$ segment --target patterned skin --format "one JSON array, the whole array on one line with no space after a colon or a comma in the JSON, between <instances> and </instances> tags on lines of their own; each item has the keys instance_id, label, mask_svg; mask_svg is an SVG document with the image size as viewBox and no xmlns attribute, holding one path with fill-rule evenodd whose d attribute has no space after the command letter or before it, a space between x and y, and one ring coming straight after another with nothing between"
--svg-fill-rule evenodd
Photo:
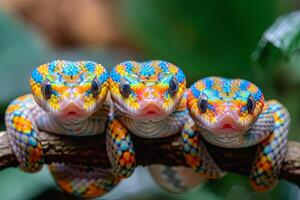
<instances>
[{"instance_id":1,"label":"patterned skin","mask_svg":"<svg viewBox=\"0 0 300 200\"><path fill-rule=\"evenodd\" d=\"M255 158L250 176L251 185L258 191L265 191L270 189L276 184L278 176L286 150L287 137L290 121L290 117L288 112L285 107L275 100L264 102L263 94L258 87L252 83L245 80L237 79L228 79L217 77L209 77L200 80L192 85L188 92L187 106L191 116L194 121L190 120L186 124L182 134L182 139L184 146L184 150L187 163L198 172L212 178L218 178L223 176L224 174L216 165L213 160L208 154L198 134L199 132L203 138L214 145L227 148L240 148L252 146L258 144L257 154Z\"/></svg>"},{"instance_id":2,"label":"patterned skin","mask_svg":"<svg viewBox=\"0 0 300 200\"><path fill-rule=\"evenodd\" d=\"M185 90L186 82L184 74L178 67L170 63L163 61L155 60L141 63L133 61L126 61L119 64L111 71L110 78L110 88L111 98L115 108L111 113L108 127L107 142L107 151L113 167L116 173L123 177L127 177L134 171L135 165L135 158L134 147L130 138L130 133L145 138L161 138L181 132L185 121L188 117L188 112L186 108L186 103ZM156 174L154 178L160 186L168 190L176 191L186 189L180 183L173 181L169 178L170 173L163 175L163 171L167 167L157 166L163 169L154 169L150 172L162 174L165 178L164 180L158 180ZM168 184L173 184L173 187L166 186L164 182ZM169 168L169 172L174 169Z\"/></svg>"},{"instance_id":3,"label":"patterned skin","mask_svg":"<svg viewBox=\"0 0 300 200\"><path fill-rule=\"evenodd\" d=\"M104 67L99 64L89 61L81 61L73 62L62 60L58 60L39 66L33 72L30 81L32 94L22 96L13 101L9 106L6 112L6 127L10 137L10 143L22 169L28 172L35 172L40 170L43 164L43 147L39 135L41 131L72 136L82 136L99 134L104 133L109 111L110 103L106 101L106 98L109 86L108 79L108 73ZM119 182L118 178L114 177L111 170L96 168L85 166L67 165L63 163L54 163L48 166L59 187L69 193L84 197L94 197L99 196L110 190L113 186Z\"/></svg>"}]
</instances>

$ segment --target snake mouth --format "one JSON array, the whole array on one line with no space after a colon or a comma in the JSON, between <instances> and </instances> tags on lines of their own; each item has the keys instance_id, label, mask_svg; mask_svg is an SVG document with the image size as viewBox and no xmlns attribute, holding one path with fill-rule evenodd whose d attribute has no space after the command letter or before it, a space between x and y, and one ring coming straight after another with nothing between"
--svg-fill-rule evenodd
<instances>
[{"instance_id":1,"label":"snake mouth","mask_svg":"<svg viewBox=\"0 0 300 200\"><path fill-rule=\"evenodd\" d=\"M74 119L83 117L84 115L82 113L72 110L68 112L63 114L65 118L69 118L70 119L74 118Z\"/></svg>"},{"instance_id":2,"label":"snake mouth","mask_svg":"<svg viewBox=\"0 0 300 200\"><path fill-rule=\"evenodd\" d=\"M148 111L147 110L146 115L157 115L158 113L156 111L152 110Z\"/></svg>"},{"instance_id":3,"label":"snake mouth","mask_svg":"<svg viewBox=\"0 0 300 200\"><path fill-rule=\"evenodd\" d=\"M74 102L70 102L66 104L61 108L61 109L58 115L59 118L65 121L74 121L81 120L88 117L88 113L82 108L83 107Z\"/></svg>"},{"instance_id":4,"label":"snake mouth","mask_svg":"<svg viewBox=\"0 0 300 200\"><path fill-rule=\"evenodd\" d=\"M226 129L232 129L233 128L231 124L227 123L223 125L223 128Z\"/></svg>"},{"instance_id":5,"label":"snake mouth","mask_svg":"<svg viewBox=\"0 0 300 200\"><path fill-rule=\"evenodd\" d=\"M218 120L217 118L217 123L207 126L207 129L211 132L217 135L236 135L241 133L245 131L245 127L240 123L239 122L238 116L228 113L224 115L222 115Z\"/></svg>"},{"instance_id":6,"label":"snake mouth","mask_svg":"<svg viewBox=\"0 0 300 200\"><path fill-rule=\"evenodd\" d=\"M136 120L146 122L156 122L161 120L167 116L169 114L162 108L163 107L155 102L146 102L137 112L136 110L135 118Z\"/></svg>"},{"instance_id":7,"label":"snake mouth","mask_svg":"<svg viewBox=\"0 0 300 200\"><path fill-rule=\"evenodd\" d=\"M76 115L74 116L78 115L78 113L74 111L70 111L66 114L70 116Z\"/></svg>"},{"instance_id":8,"label":"snake mouth","mask_svg":"<svg viewBox=\"0 0 300 200\"><path fill-rule=\"evenodd\" d=\"M142 115L149 116L161 116L165 115L165 111L163 110L162 106L154 102L151 102L146 104L141 108L140 114Z\"/></svg>"}]
</instances>

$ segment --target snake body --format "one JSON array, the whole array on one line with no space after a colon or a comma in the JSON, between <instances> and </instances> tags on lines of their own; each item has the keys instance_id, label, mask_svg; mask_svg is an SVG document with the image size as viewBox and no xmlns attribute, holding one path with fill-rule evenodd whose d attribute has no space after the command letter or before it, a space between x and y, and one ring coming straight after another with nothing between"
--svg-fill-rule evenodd
<instances>
[{"instance_id":1,"label":"snake body","mask_svg":"<svg viewBox=\"0 0 300 200\"><path fill-rule=\"evenodd\" d=\"M15 99L8 107L5 118L6 126L12 148L23 170L30 172L35 172L40 170L43 164L43 148L39 135L41 131L72 136L85 136L106 133L106 146L112 169L103 169L90 166L68 165L61 163L54 163L48 166L58 186L67 192L83 197L95 197L100 196L109 191L123 178L131 175L136 167L136 160L134 146L129 135L134 134L143 138L157 139L181 133L183 152L190 168L155 165L149 167L151 173L157 184L168 191L177 192L183 192L195 186L204 181L203 176L207 178L221 178L225 173L215 163L203 144L202 138L215 145L226 148L241 148L258 145L257 155L254 161L250 177L251 183L256 190L263 191L270 189L275 185L286 150L287 136L290 120L288 111L278 102L274 100L264 102L263 94L257 86L250 82L240 79L228 79L217 77L210 77L202 79L186 90L186 80L183 71L176 66L165 61L156 60L145 62L125 61L114 67L110 74L99 64L89 61L80 61L74 62L58 60L37 67L32 74L30 81L32 93ZM109 88L111 99L106 98Z\"/></svg>"},{"instance_id":2,"label":"snake body","mask_svg":"<svg viewBox=\"0 0 300 200\"><path fill-rule=\"evenodd\" d=\"M192 119L188 120L183 130L182 135L183 147L187 163L198 172L210 178L219 178L225 174L218 167L208 153L202 142L202 138L215 145L226 148L241 148L258 145L256 157L253 164L250 176L250 181L253 188L259 191L265 191L270 189L276 184L280 170L287 147L287 137L290 121L290 117L286 108L276 100L270 100L265 102L262 91L255 85L248 81L240 79L229 79L218 77L208 77L198 81L192 85L188 91L187 106Z\"/></svg>"},{"instance_id":3,"label":"snake body","mask_svg":"<svg viewBox=\"0 0 300 200\"><path fill-rule=\"evenodd\" d=\"M107 137L109 157L116 173L124 177L128 176L133 172L135 165L135 159L134 146L130 139L130 134L134 134L140 137L145 138L157 139L180 133L187 118L189 118L186 106L186 100L185 91L186 83L185 76L182 70L173 64L159 60L154 60L145 62L126 61L119 64L111 71L110 78L110 92L112 101L115 108L110 120ZM185 191L196 184L194 180L189 180L199 176L189 168L180 167L178 168L171 168L164 166L154 165L150 167L150 172L153 176L154 180L163 188L169 191L176 192ZM118 140L120 145L115 145ZM190 174L184 177L183 174Z\"/></svg>"},{"instance_id":4,"label":"snake body","mask_svg":"<svg viewBox=\"0 0 300 200\"><path fill-rule=\"evenodd\" d=\"M74 62L62 60L58 60L39 66L33 72L30 81L32 94L24 95L12 101L7 110L5 119L7 131L9 135L12 148L19 162L22 169L28 172L35 172L40 170L43 165L43 147L40 141L39 132L43 131L55 134L60 134L72 136L84 136L104 133L111 103L106 98L109 87L107 70L99 64L89 61L80 61ZM67 165L63 163L53 163L48 166L58 186L68 193L74 194L83 197L93 197L100 196L111 189L118 183L120 179L113 175L110 169L95 168L92 166L87 166Z\"/></svg>"}]
</instances>

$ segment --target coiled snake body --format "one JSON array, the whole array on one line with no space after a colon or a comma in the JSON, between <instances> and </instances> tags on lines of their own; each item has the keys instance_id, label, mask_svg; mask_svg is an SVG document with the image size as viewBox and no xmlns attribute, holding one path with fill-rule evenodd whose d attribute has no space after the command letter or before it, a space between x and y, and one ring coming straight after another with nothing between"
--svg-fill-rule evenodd
<instances>
[{"instance_id":1,"label":"coiled snake body","mask_svg":"<svg viewBox=\"0 0 300 200\"><path fill-rule=\"evenodd\" d=\"M287 137L290 121L290 117L286 108L276 100L270 100L265 103L262 91L255 85L248 81L240 79L229 79L218 77L209 77L200 80L193 84L188 91L187 105L191 118L186 124L182 134L183 148L187 163L198 172L210 178L218 178L224 175L209 155L201 140L202 138L215 145L226 148L242 148L252 146L258 144L257 154L253 164L250 176L250 181L253 188L259 191L265 191L270 189L276 184L278 177L287 148Z\"/></svg>"},{"instance_id":2,"label":"coiled snake body","mask_svg":"<svg viewBox=\"0 0 300 200\"><path fill-rule=\"evenodd\" d=\"M111 71L110 78L110 90L111 98L115 108L110 117L110 121L108 125L107 146L110 159L115 173L125 177L129 176L133 172L135 165L135 157L134 146L130 138L130 134L134 134L144 138L157 139L180 133L185 122L189 117L186 105L186 98L185 94L186 84L185 76L182 70L173 64L159 60L155 60L144 62L126 61L119 64ZM183 192L198 184L203 181L202 177L189 168L179 167L170 168L162 165L154 165L149 167L154 180L163 188L172 192Z\"/></svg>"},{"instance_id":3,"label":"coiled snake body","mask_svg":"<svg viewBox=\"0 0 300 200\"><path fill-rule=\"evenodd\" d=\"M81 61L73 62L62 60L58 60L39 66L33 71L30 82L32 93L18 98L11 103L7 109L5 118L7 131L10 137L11 145L22 169L29 172L35 172L41 169L43 162L43 148L39 136L39 132L43 131L55 134L60 134L72 136L84 136L104 133L110 107L110 102L106 100L107 93L109 88L108 83L108 73L104 67L94 62L88 61ZM68 193L74 194L83 197L93 197L100 196L111 189L115 185L119 182L119 178L113 175L111 169L103 169L90 166L67 165L63 163L53 163L48 166L53 175L58 186Z\"/></svg>"},{"instance_id":4,"label":"coiled snake body","mask_svg":"<svg viewBox=\"0 0 300 200\"><path fill-rule=\"evenodd\" d=\"M158 60L139 63L134 61L126 61L119 64L109 74L102 65L89 61L80 61L74 62L59 60L42 65L36 68L32 74L30 81L32 93L18 98L11 103L6 112L6 127L10 137L11 145L22 169L29 172L34 172L40 170L43 164L43 149L39 136L39 131L72 136L83 136L106 133L106 145L108 156L112 165L112 169L103 169L90 166L67 165L63 163L54 163L48 166L57 183L64 191L83 197L95 197L100 196L109 191L124 177L128 177L133 173L136 163L134 146L129 135L134 134L144 138L160 138L175 134L181 133L183 153L190 168L178 167L171 168L157 165L150 166L150 172L155 180L162 188L174 192L182 192L203 182L202 176L209 178L220 178L225 174L215 163L208 153L201 140L205 139L215 145L227 148L242 148L258 144L259 146L250 177L251 183L256 190L263 191L270 189L275 185L286 150L287 135L290 119L288 111L278 102L274 100L264 102L263 93L252 83L239 79L228 79L217 77L210 77L202 79L186 90L186 83L185 76L181 69L170 63ZM111 100L106 99L109 88Z\"/></svg>"}]
</instances>

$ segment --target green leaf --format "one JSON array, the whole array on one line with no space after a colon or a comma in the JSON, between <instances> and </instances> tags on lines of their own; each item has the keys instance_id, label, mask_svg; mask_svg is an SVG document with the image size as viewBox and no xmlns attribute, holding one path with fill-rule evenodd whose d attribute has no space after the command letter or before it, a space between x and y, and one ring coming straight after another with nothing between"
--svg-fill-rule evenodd
<instances>
[{"instance_id":1,"label":"green leaf","mask_svg":"<svg viewBox=\"0 0 300 200\"><path fill-rule=\"evenodd\" d=\"M283 88L289 87L292 85L300 83L300 66L299 68L300 60L299 54L300 50L300 11L296 11L280 17L265 31L255 50L252 55L252 60L256 62L260 66L264 73L270 77L274 77L285 83Z\"/></svg>"},{"instance_id":2,"label":"green leaf","mask_svg":"<svg viewBox=\"0 0 300 200\"><path fill-rule=\"evenodd\" d=\"M252 59L255 63L256 71L260 71L260 80L263 87L264 94L266 94L267 99L274 98L282 102L286 106L290 113L292 120L289 136L290 139L294 139L299 138L298 131L300 127L299 123L300 115L299 92L300 94L300 18L300 11L295 11L280 17L265 31L252 55Z\"/></svg>"}]
</instances>

